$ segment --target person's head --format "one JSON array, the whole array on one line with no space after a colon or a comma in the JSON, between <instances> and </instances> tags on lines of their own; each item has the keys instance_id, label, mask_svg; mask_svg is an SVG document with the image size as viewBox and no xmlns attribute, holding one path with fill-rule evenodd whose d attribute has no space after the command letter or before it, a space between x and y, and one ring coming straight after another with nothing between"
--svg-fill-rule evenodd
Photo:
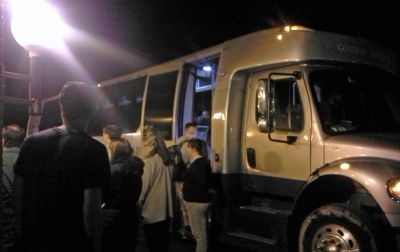
<instances>
[{"instance_id":1,"label":"person's head","mask_svg":"<svg viewBox=\"0 0 400 252\"><path fill-rule=\"evenodd\" d=\"M144 129L143 136L143 144L142 148L144 149L145 157L145 158L154 156L156 154L160 155L162 159L164 164L167 165L172 164L172 160L169 152L166 146L164 141L156 132L153 127L149 127Z\"/></svg>"},{"instance_id":2,"label":"person's head","mask_svg":"<svg viewBox=\"0 0 400 252\"><path fill-rule=\"evenodd\" d=\"M84 130L87 125L89 121L90 116L96 108L96 100L95 89L91 86L87 84L80 82L67 82L64 86L62 90L59 95L59 100L63 122L68 129L79 130Z\"/></svg>"},{"instance_id":3,"label":"person's head","mask_svg":"<svg viewBox=\"0 0 400 252\"><path fill-rule=\"evenodd\" d=\"M143 148L147 150L148 154L152 152L154 148L154 142L156 137L157 139L157 133L153 127L148 125L144 127L143 134Z\"/></svg>"},{"instance_id":4,"label":"person's head","mask_svg":"<svg viewBox=\"0 0 400 252\"><path fill-rule=\"evenodd\" d=\"M195 138L197 135L197 123L195 122L190 122L185 124L184 136L188 138Z\"/></svg>"},{"instance_id":5,"label":"person's head","mask_svg":"<svg viewBox=\"0 0 400 252\"><path fill-rule=\"evenodd\" d=\"M11 124L4 127L3 126L2 133L3 146L6 147L10 148L13 147L20 147L24 140L25 134L25 130L19 126L15 124Z\"/></svg>"},{"instance_id":6,"label":"person's head","mask_svg":"<svg viewBox=\"0 0 400 252\"><path fill-rule=\"evenodd\" d=\"M211 117L210 116L209 112L205 110L205 111L202 112L202 117L207 118Z\"/></svg>"},{"instance_id":7,"label":"person's head","mask_svg":"<svg viewBox=\"0 0 400 252\"><path fill-rule=\"evenodd\" d=\"M109 124L103 127L103 138L106 144L108 144L113 140L121 140L122 130L117 124Z\"/></svg>"},{"instance_id":8,"label":"person's head","mask_svg":"<svg viewBox=\"0 0 400 252\"><path fill-rule=\"evenodd\" d=\"M124 139L119 139L117 140L112 140L109 145L110 153L111 154L110 159L111 163L115 163L122 160L126 159L132 156L133 152L133 150L128 141Z\"/></svg>"},{"instance_id":9,"label":"person's head","mask_svg":"<svg viewBox=\"0 0 400 252\"><path fill-rule=\"evenodd\" d=\"M187 153L189 157L189 159L191 159L196 156L199 155L205 157L207 157L207 148L206 144L203 140L196 138L191 138L193 139L189 139L187 143Z\"/></svg>"}]
</instances>

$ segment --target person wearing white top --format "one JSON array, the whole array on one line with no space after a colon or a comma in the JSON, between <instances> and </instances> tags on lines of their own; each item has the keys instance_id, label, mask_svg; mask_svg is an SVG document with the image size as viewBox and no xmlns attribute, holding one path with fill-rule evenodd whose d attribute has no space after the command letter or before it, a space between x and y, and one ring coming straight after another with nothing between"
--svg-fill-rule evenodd
<instances>
[{"instance_id":1,"label":"person wearing white top","mask_svg":"<svg viewBox=\"0 0 400 252\"><path fill-rule=\"evenodd\" d=\"M172 160L169 155L168 150L165 145L164 141L150 129L147 133L145 129L144 136L142 157L145 164L142 179L142 189L139 201L141 209L141 214L146 242L150 252L157 251L168 251L169 243L169 221L173 216L172 174L173 170Z\"/></svg>"}]
</instances>

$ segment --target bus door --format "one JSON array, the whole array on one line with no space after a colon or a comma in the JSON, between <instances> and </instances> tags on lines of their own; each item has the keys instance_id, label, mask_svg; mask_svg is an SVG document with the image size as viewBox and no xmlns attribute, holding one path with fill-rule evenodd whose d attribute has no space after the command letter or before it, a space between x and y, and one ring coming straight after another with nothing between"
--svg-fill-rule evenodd
<instances>
[{"instance_id":1,"label":"bus door","mask_svg":"<svg viewBox=\"0 0 400 252\"><path fill-rule=\"evenodd\" d=\"M307 96L304 82L299 71L285 69L285 71L265 71L252 74L248 85L246 119L244 123L245 132L243 154L246 166L245 170L247 182L248 190L273 195L292 197L308 177L310 173L310 148L311 134L310 115L307 109Z\"/></svg>"},{"instance_id":2,"label":"bus door","mask_svg":"<svg viewBox=\"0 0 400 252\"><path fill-rule=\"evenodd\" d=\"M184 99L182 99L181 112L180 110L181 118L179 128L180 130L179 135L183 134L184 125L189 122L196 122L197 124L198 133L197 137L205 141L210 145L211 123L211 114L213 91L215 84L218 63L218 59L208 59L192 63L186 64L184 67L184 73L182 93L184 95Z\"/></svg>"}]
</instances>

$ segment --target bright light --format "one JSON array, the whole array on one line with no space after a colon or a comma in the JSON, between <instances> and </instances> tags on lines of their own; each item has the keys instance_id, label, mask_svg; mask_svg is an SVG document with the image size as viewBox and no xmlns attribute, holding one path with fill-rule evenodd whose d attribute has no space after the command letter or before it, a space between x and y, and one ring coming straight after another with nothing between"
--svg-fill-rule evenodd
<instances>
[{"instance_id":1,"label":"bright light","mask_svg":"<svg viewBox=\"0 0 400 252\"><path fill-rule=\"evenodd\" d=\"M392 179L388 181L386 186L388 190L389 195L395 200L398 202L400 202L400 179L398 178L396 179Z\"/></svg>"},{"instance_id":2,"label":"bright light","mask_svg":"<svg viewBox=\"0 0 400 252\"><path fill-rule=\"evenodd\" d=\"M218 120L225 120L225 118L224 113L220 112L218 112L214 114L212 118Z\"/></svg>"},{"instance_id":3,"label":"bright light","mask_svg":"<svg viewBox=\"0 0 400 252\"><path fill-rule=\"evenodd\" d=\"M203 70L207 72L210 72L212 69L212 67L208 65L207 65L203 67Z\"/></svg>"},{"instance_id":4,"label":"bright light","mask_svg":"<svg viewBox=\"0 0 400 252\"><path fill-rule=\"evenodd\" d=\"M282 40L283 36L280 34L276 36L278 37L277 38L278 40Z\"/></svg>"},{"instance_id":5,"label":"bright light","mask_svg":"<svg viewBox=\"0 0 400 252\"><path fill-rule=\"evenodd\" d=\"M347 170L351 167L349 163L342 163L341 162L340 167L342 170Z\"/></svg>"},{"instance_id":6,"label":"bright light","mask_svg":"<svg viewBox=\"0 0 400 252\"><path fill-rule=\"evenodd\" d=\"M46 2L42 0L13 0L11 3L12 18L11 25L11 30L17 42L22 46L27 49L31 46L41 46L52 49L63 48L64 45L63 40L70 31L69 27L64 23L56 10Z\"/></svg>"},{"instance_id":7,"label":"bright light","mask_svg":"<svg viewBox=\"0 0 400 252\"><path fill-rule=\"evenodd\" d=\"M398 194L400 194L400 183L397 183L393 185L392 190L394 192Z\"/></svg>"}]
</instances>

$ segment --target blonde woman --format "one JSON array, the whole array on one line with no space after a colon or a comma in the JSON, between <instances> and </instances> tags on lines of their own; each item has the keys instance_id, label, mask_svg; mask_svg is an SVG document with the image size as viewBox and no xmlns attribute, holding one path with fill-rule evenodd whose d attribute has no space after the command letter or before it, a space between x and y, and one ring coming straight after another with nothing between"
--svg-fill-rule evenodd
<instances>
[{"instance_id":1,"label":"blonde woman","mask_svg":"<svg viewBox=\"0 0 400 252\"><path fill-rule=\"evenodd\" d=\"M164 142L151 128L147 128L144 133L142 151L142 158L145 164L142 180L143 184L139 202L142 208L141 214L142 218L146 242L150 252L157 251L168 251L169 243L169 219L173 217L172 176L173 167L171 158Z\"/></svg>"}]
</instances>

